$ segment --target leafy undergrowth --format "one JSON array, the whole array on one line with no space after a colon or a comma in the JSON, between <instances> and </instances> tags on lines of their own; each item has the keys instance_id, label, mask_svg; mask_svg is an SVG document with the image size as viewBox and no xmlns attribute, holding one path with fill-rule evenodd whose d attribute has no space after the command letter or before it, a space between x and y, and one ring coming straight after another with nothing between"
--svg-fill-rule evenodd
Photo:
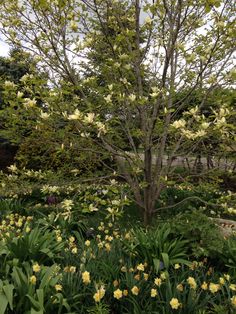
<instances>
[{"instance_id":1,"label":"leafy undergrowth","mask_svg":"<svg viewBox=\"0 0 236 314\"><path fill-rule=\"evenodd\" d=\"M26 216L11 212L2 216L1 224L0 249L0 265L1 287L0 298L1 302L0 313L135 313L224 313L234 313L236 298L235 293L236 289L235 262L235 239L222 240L223 247L218 248L218 262L214 264L211 259L201 254L198 259L193 260L196 248L193 244L200 240L190 236L174 230L169 223L147 230L141 227L134 227L127 230L119 228L119 220L108 217L91 229L88 223L89 219L76 220L76 216L72 215L66 220L63 214L51 213L40 218L32 216ZM208 256L213 252L213 245L208 247Z\"/></svg>"},{"instance_id":2,"label":"leafy undergrowth","mask_svg":"<svg viewBox=\"0 0 236 314\"><path fill-rule=\"evenodd\" d=\"M104 314L179 313L235 313L236 305L236 241L235 236L226 239L222 237L217 226L205 215L211 208L199 208L200 204L191 202L191 207L179 209L175 215L160 219L147 229L142 226L141 220L136 208L129 200L129 193L127 186L119 184L113 180L107 185L82 186L81 184L48 184L48 178L41 173L33 173L20 185L22 179L16 174L5 179L1 193L3 197L0 203L0 314L45 313L100 313ZM171 202L171 198L180 202L184 194L195 191L182 187L176 187L162 195L166 202ZM205 195L199 191L199 196L209 203L213 191L204 191ZM232 201L232 193L219 193L217 198Z\"/></svg>"}]
</instances>

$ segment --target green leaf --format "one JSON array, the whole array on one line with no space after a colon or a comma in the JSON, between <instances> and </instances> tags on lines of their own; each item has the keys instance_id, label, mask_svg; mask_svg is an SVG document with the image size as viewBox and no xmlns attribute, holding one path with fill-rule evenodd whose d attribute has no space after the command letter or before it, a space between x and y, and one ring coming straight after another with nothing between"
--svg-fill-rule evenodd
<instances>
[{"instance_id":1,"label":"green leaf","mask_svg":"<svg viewBox=\"0 0 236 314\"><path fill-rule=\"evenodd\" d=\"M4 295L6 294L0 293L0 314L4 314L6 310L8 303L7 297Z\"/></svg>"},{"instance_id":2,"label":"green leaf","mask_svg":"<svg viewBox=\"0 0 236 314\"><path fill-rule=\"evenodd\" d=\"M14 286L12 284L8 284L4 286L2 287L4 288L2 288L5 294L9 304L11 310L13 310L13 294Z\"/></svg>"},{"instance_id":3,"label":"green leaf","mask_svg":"<svg viewBox=\"0 0 236 314\"><path fill-rule=\"evenodd\" d=\"M30 314L42 314L45 312L42 310L36 311L36 310L32 308L30 311Z\"/></svg>"},{"instance_id":4,"label":"green leaf","mask_svg":"<svg viewBox=\"0 0 236 314\"><path fill-rule=\"evenodd\" d=\"M161 254L165 268L167 268L168 270L169 266L169 255L166 253L161 253Z\"/></svg>"},{"instance_id":5,"label":"green leaf","mask_svg":"<svg viewBox=\"0 0 236 314\"><path fill-rule=\"evenodd\" d=\"M51 279L56 267L56 265L54 265L49 268L47 270L42 279L39 289L43 289L49 282Z\"/></svg>"},{"instance_id":6,"label":"green leaf","mask_svg":"<svg viewBox=\"0 0 236 314\"><path fill-rule=\"evenodd\" d=\"M155 258L154 257L153 262L156 273L158 273L160 268L160 260Z\"/></svg>"},{"instance_id":7,"label":"green leaf","mask_svg":"<svg viewBox=\"0 0 236 314\"><path fill-rule=\"evenodd\" d=\"M43 310L44 308L44 290L42 289L37 289L36 292L40 306Z\"/></svg>"},{"instance_id":8,"label":"green leaf","mask_svg":"<svg viewBox=\"0 0 236 314\"><path fill-rule=\"evenodd\" d=\"M25 296L28 297L31 302L31 303L36 310L41 311L42 310L38 301L33 298L33 297L28 294ZM32 309L31 310L32 312Z\"/></svg>"}]
</instances>

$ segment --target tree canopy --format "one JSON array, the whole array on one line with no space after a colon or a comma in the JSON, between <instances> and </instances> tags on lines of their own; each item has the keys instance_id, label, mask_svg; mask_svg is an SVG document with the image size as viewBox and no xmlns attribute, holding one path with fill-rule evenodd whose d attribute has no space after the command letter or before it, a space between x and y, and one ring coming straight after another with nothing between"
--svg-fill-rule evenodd
<instances>
[{"instance_id":1,"label":"tree canopy","mask_svg":"<svg viewBox=\"0 0 236 314\"><path fill-rule=\"evenodd\" d=\"M40 95L44 102L44 106L38 107L29 99L22 98L19 105L24 112L37 115L35 128L39 131L51 124L57 124L56 130L63 130L64 134L71 137L71 143L80 137L94 141L97 153L106 150L115 161L117 166L111 172L115 171L128 182L138 205L143 208L146 220L156 211L155 204L163 188L167 186L173 156L191 154L199 143L205 142L214 134L221 141L235 141L235 127L227 120L232 112L232 104L219 102L219 106L210 106L205 113L203 109L214 91L232 86L235 73L232 62L234 50L232 43L235 31L234 4L228 0L168 0L148 1L134 0L124 1L108 0L104 1L70 0L28 0L18 1L14 0L10 2L3 1L0 6L1 14L2 31L10 43L29 50L42 69L47 69L50 76L50 87L48 92L44 90ZM189 103L197 90L201 93L198 103L190 109ZM18 88L9 87L9 93L20 92ZM169 158L167 164L163 165L163 158L168 154Z\"/></svg>"}]
</instances>

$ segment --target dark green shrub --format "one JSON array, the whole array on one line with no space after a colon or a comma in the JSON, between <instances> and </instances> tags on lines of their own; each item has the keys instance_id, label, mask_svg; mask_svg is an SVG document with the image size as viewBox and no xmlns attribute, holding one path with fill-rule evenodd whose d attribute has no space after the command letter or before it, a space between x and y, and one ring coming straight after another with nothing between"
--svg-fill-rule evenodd
<instances>
[{"instance_id":1,"label":"dark green shrub","mask_svg":"<svg viewBox=\"0 0 236 314\"><path fill-rule=\"evenodd\" d=\"M220 232L219 227L204 214L200 211L194 210L194 211L181 214L173 218L171 223L172 227L172 231L177 235L181 235L182 236L189 241L189 248L191 249L190 253L196 257L207 256L215 257L222 252L224 244L224 239Z\"/></svg>"}]
</instances>

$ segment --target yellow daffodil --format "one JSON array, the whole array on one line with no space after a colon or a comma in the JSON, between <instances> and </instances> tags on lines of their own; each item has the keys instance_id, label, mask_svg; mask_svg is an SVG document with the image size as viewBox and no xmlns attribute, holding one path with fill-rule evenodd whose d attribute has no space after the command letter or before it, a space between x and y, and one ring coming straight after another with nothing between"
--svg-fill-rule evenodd
<instances>
[{"instance_id":1,"label":"yellow daffodil","mask_svg":"<svg viewBox=\"0 0 236 314\"><path fill-rule=\"evenodd\" d=\"M34 286L35 285L37 280L36 276L32 275L34 276L31 276L29 282L30 280L30 284L31 282Z\"/></svg>"},{"instance_id":2,"label":"yellow daffodil","mask_svg":"<svg viewBox=\"0 0 236 314\"><path fill-rule=\"evenodd\" d=\"M208 284L204 281L201 286L201 287L203 290L207 290L208 288Z\"/></svg>"},{"instance_id":3,"label":"yellow daffodil","mask_svg":"<svg viewBox=\"0 0 236 314\"><path fill-rule=\"evenodd\" d=\"M182 284L178 284L176 287L177 290L181 292L185 289L184 288Z\"/></svg>"},{"instance_id":4,"label":"yellow daffodil","mask_svg":"<svg viewBox=\"0 0 236 314\"><path fill-rule=\"evenodd\" d=\"M209 290L213 293L215 293L220 289L220 285L218 284L210 283L209 286Z\"/></svg>"},{"instance_id":5,"label":"yellow daffodil","mask_svg":"<svg viewBox=\"0 0 236 314\"><path fill-rule=\"evenodd\" d=\"M139 293L139 288L137 286L133 286L133 288L131 290L132 294L137 296Z\"/></svg>"},{"instance_id":6,"label":"yellow daffodil","mask_svg":"<svg viewBox=\"0 0 236 314\"><path fill-rule=\"evenodd\" d=\"M74 273L76 272L76 267L75 266L71 266L70 268L69 266L69 272Z\"/></svg>"},{"instance_id":7,"label":"yellow daffodil","mask_svg":"<svg viewBox=\"0 0 236 314\"><path fill-rule=\"evenodd\" d=\"M87 285L88 284L91 282L90 277L90 273L88 271L84 271L82 274L82 277L83 283Z\"/></svg>"},{"instance_id":8,"label":"yellow daffodil","mask_svg":"<svg viewBox=\"0 0 236 314\"><path fill-rule=\"evenodd\" d=\"M145 273L143 273L144 279L146 282L148 280L149 276L149 274Z\"/></svg>"},{"instance_id":9,"label":"yellow daffodil","mask_svg":"<svg viewBox=\"0 0 236 314\"><path fill-rule=\"evenodd\" d=\"M156 297L157 295L157 290L155 289L151 289L151 297Z\"/></svg>"},{"instance_id":10,"label":"yellow daffodil","mask_svg":"<svg viewBox=\"0 0 236 314\"><path fill-rule=\"evenodd\" d=\"M161 273L160 277L162 280L166 280L167 276L166 277L166 273L162 272L164 273Z\"/></svg>"},{"instance_id":11,"label":"yellow daffodil","mask_svg":"<svg viewBox=\"0 0 236 314\"><path fill-rule=\"evenodd\" d=\"M121 267L121 272L127 272L127 268L124 266Z\"/></svg>"},{"instance_id":12,"label":"yellow daffodil","mask_svg":"<svg viewBox=\"0 0 236 314\"><path fill-rule=\"evenodd\" d=\"M178 302L180 301L176 298L172 298L170 302L169 302L171 306L172 309L178 309L181 305L182 304Z\"/></svg>"},{"instance_id":13,"label":"yellow daffodil","mask_svg":"<svg viewBox=\"0 0 236 314\"><path fill-rule=\"evenodd\" d=\"M58 284L55 285L55 290L58 291L62 291L62 285Z\"/></svg>"},{"instance_id":14,"label":"yellow daffodil","mask_svg":"<svg viewBox=\"0 0 236 314\"><path fill-rule=\"evenodd\" d=\"M236 284L230 284L229 287L232 291L236 291Z\"/></svg>"},{"instance_id":15,"label":"yellow daffodil","mask_svg":"<svg viewBox=\"0 0 236 314\"><path fill-rule=\"evenodd\" d=\"M77 254L78 250L77 247L75 247L70 251L74 254Z\"/></svg>"},{"instance_id":16,"label":"yellow daffodil","mask_svg":"<svg viewBox=\"0 0 236 314\"><path fill-rule=\"evenodd\" d=\"M137 270L144 271L144 266L141 262L137 267Z\"/></svg>"},{"instance_id":17,"label":"yellow daffodil","mask_svg":"<svg viewBox=\"0 0 236 314\"><path fill-rule=\"evenodd\" d=\"M234 308L236 308L236 295L231 298L231 303Z\"/></svg>"},{"instance_id":18,"label":"yellow daffodil","mask_svg":"<svg viewBox=\"0 0 236 314\"><path fill-rule=\"evenodd\" d=\"M113 282L113 286L116 287L119 285L119 281L118 280L114 280Z\"/></svg>"},{"instance_id":19,"label":"yellow daffodil","mask_svg":"<svg viewBox=\"0 0 236 314\"><path fill-rule=\"evenodd\" d=\"M85 241L85 246L89 247L90 245L90 241L88 240Z\"/></svg>"},{"instance_id":20,"label":"yellow daffodil","mask_svg":"<svg viewBox=\"0 0 236 314\"><path fill-rule=\"evenodd\" d=\"M154 281L155 285L160 286L162 282L162 279L157 277Z\"/></svg>"},{"instance_id":21,"label":"yellow daffodil","mask_svg":"<svg viewBox=\"0 0 236 314\"><path fill-rule=\"evenodd\" d=\"M69 238L69 242L73 243L75 241L75 237L73 236L72 236Z\"/></svg>"},{"instance_id":22,"label":"yellow daffodil","mask_svg":"<svg viewBox=\"0 0 236 314\"><path fill-rule=\"evenodd\" d=\"M33 271L37 273L38 272L40 272L41 268L39 264L37 263L33 265Z\"/></svg>"},{"instance_id":23,"label":"yellow daffodil","mask_svg":"<svg viewBox=\"0 0 236 314\"><path fill-rule=\"evenodd\" d=\"M189 277L187 280L187 281L190 286L190 288L195 290L197 287L197 285L195 279L193 277Z\"/></svg>"},{"instance_id":24,"label":"yellow daffodil","mask_svg":"<svg viewBox=\"0 0 236 314\"><path fill-rule=\"evenodd\" d=\"M105 293L105 290L103 286L100 286L102 287L98 290L97 291L94 295L93 297L95 301L96 302L100 302L100 300L104 297Z\"/></svg>"},{"instance_id":25,"label":"yellow daffodil","mask_svg":"<svg viewBox=\"0 0 236 314\"><path fill-rule=\"evenodd\" d=\"M113 294L114 298L118 299L122 298L123 292L122 294L122 290L118 289L114 291Z\"/></svg>"}]
</instances>

